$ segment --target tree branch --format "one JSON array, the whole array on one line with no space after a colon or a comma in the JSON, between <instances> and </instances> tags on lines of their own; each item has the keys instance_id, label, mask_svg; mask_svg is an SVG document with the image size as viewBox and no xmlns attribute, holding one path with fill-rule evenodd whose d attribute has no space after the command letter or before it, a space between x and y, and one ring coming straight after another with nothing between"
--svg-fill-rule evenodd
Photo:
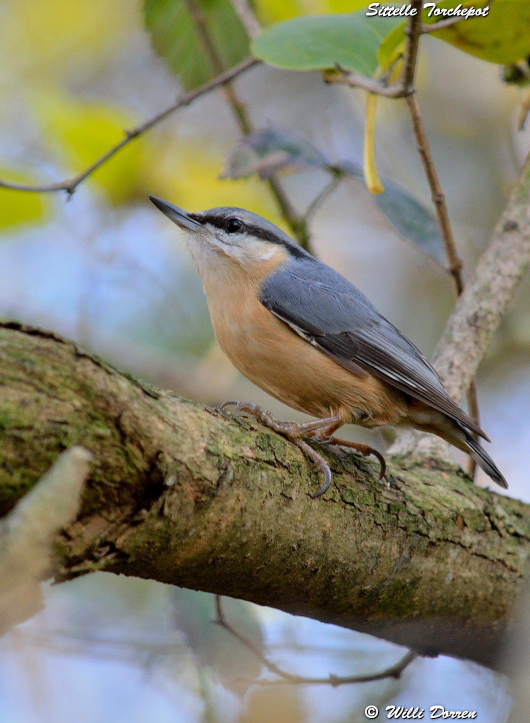
<instances>
[{"instance_id":1,"label":"tree branch","mask_svg":"<svg viewBox=\"0 0 530 723\"><path fill-rule=\"evenodd\" d=\"M447 28L466 19L465 16L460 15L447 18L441 20L430 24L426 24L422 25L421 32L423 34L428 34L436 32Z\"/></svg>"},{"instance_id":2,"label":"tree branch","mask_svg":"<svg viewBox=\"0 0 530 723\"><path fill-rule=\"evenodd\" d=\"M339 676L332 674L326 677L309 677L291 673L282 669L265 656L252 640L244 636L225 619L221 596L215 596L217 618L215 622L226 630L257 657L268 671L279 677L275 679L268 679L255 681L260 685L296 684L301 685L319 685L323 684L338 687L342 685L377 681L388 678L398 679L406 668L419 656L416 652L409 651L396 663L375 673L349 676Z\"/></svg>"},{"instance_id":3,"label":"tree branch","mask_svg":"<svg viewBox=\"0 0 530 723\"><path fill-rule=\"evenodd\" d=\"M479 261L447 324L435 351L433 362L449 395L459 403L476 375L480 363L484 357L494 334L506 312L518 285L530 263L530 155L522 170L520 178L494 231L491 242ZM401 437L391 451L398 454L446 455L445 447L431 437L412 432Z\"/></svg>"},{"instance_id":4,"label":"tree branch","mask_svg":"<svg viewBox=\"0 0 530 723\"><path fill-rule=\"evenodd\" d=\"M306 226L296 212L283 188L279 178L273 174L265 180L271 194L274 199L285 222L300 244L310 251L310 241ZM208 24L208 18L202 10L199 0L185 0L186 4L195 24L206 54L215 73L220 74L223 70L223 63L212 36ZM231 83L226 83L224 87L225 96L234 113L241 132L245 136L254 133L254 127L243 103L239 98Z\"/></svg>"},{"instance_id":5,"label":"tree branch","mask_svg":"<svg viewBox=\"0 0 530 723\"><path fill-rule=\"evenodd\" d=\"M407 30L407 39L403 70L399 82L393 86L387 86L385 79L376 82L376 86L366 84L363 79L359 84L359 79L343 72L342 79L350 85L362 87L373 93L395 98L403 97L407 105L417 146L428 182L446 252L449 270L453 279L457 296L462 293L464 286L462 271L463 265L458 253L445 198L436 169L423 123L419 105L416 99L414 83L419 50L420 36L425 32L421 17L423 4L421 0L416 0L411 4L417 13L409 19ZM468 386L468 410L471 417L476 423L480 424L480 413L476 381L472 378ZM412 439L416 438L414 432L405 432L403 436L403 442L398 442L396 449L409 448ZM468 472L473 479L476 469L476 462L470 458ZM441 29L461 19L459 16L456 20L452 17L450 23L445 23L436 29ZM340 78L329 78L340 83Z\"/></svg>"},{"instance_id":6,"label":"tree branch","mask_svg":"<svg viewBox=\"0 0 530 723\"><path fill-rule=\"evenodd\" d=\"M453 231L449 216L446 200L436 169L425 129L416 95L412 94L405 98L409 112L418 150L430 188L431 194L444 244L450 272L452 276L457 296L461 294L464 288L464 284L462 272L463 265L458 253ZM467 397L469 414L476 424L480 425L480 414L477 385L473 377L470 383ZM470 456L468 466L468 474L474 479L476 468L475 462Z\"/></svg>"},{"instance_id":7,"label":"tree branch","mask_svg":"<svg viewBox=\"0 0 530 723\"><path fill-rule=\"evenodd\" d=\"M145 122L128 131L125 131L125 138L110 149L86 169L74 178L46 185L28 185L0 180L0 188L31 192L51 192L64 191L71 197L80 184L133 140L141 135L181 108L189 105L198 98L228 83L261 61L249 58L243 62L227 71L195 90L183 96L168 107Z\"/></svg>"},{"instance_id":8,"label":"tree branch","mask_svg":"<svg viewBox=\"0 0 530 723\"><path fill-rule=\"evenodd\" d=\"M249 38L254 39L261 33L261 25L254 11L247 0L231 0L232 5L241 22L245 28Z\"/></svg>"},{"instance_id":9,"label":"tree branch","mask_svg":"<svg viewBox=\"0 0 530 723\"><path fill-rule=\"evenodd\" d=\"M377 481L377 465L348 451L323 449L333 469L335 485L323 499L310 498L320 482L318 473L294 445L249 419L231 421L204 407L150 387L119 372L51 333L8 322L0 325L0 506L5 512L26 493L64 448L80 443L96 457L85 490L79 518L56 540L55 574L61 580L103 569L253 601L376 635L423 653L446 653L494 666L506 632L511 629L511 608L522 581L530 551L530 506L474 487L452 467L426 468L411 459L389 465L390 489Z\"/></svg>"}]
</instances>

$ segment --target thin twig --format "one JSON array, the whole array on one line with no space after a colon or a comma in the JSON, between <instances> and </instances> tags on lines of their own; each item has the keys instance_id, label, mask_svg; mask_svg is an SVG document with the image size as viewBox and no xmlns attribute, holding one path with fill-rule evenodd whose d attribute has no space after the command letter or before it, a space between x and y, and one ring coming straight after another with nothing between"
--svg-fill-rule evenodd
<instances>
[{"instance_id":1,"label":"thin twig","mask_svg":"<svg viewBox=\"0 0 530 723\"><path fill-rule=\"evenodd\" d=\"M404 64L402 76L402 84L404 89L408 91L406 95L412 95L415 91L414 83L417 65L421 33L422 21L421 16L423 4L422 0L413 0L411 4L413 10L416 10L416 14L411 17L406 30L407 40L404 58Z\"/></svg>"},{"instance_id":2,"label":"thin twig","mask_svg":"<svg viewBox=\"0 0 530 723\"><path fill-rule=\"evenodd\" d=\"M389 667L375 673L352 676L338 676L331 674L325 677L309 677L297 675L284 670L268 659L254 643L253 641L243 635L226 620L222 605L222 599L220 595L215 595L216 613L216 623L225 629L257 657L268 671L278 676L278 679L267 679L256 682L261 685L295 684L302 685L316 685L323 684L335 687L345 684L371 682L388 678L398 679L406 668L417 658L418 654L411 650L396 663Z\"/></svg>"},{"instance_id":3,"label":"thin twig","mask_svg":"<svg viewBox=\"0 0 530 723\"><path fill-rule=\"evenodd\" d=\"M421 28L421 34L429 34L452 26L461 21L465 19L465 16L460 15L447 18L441 20L431 24L423 24Z\"/></svg>"},{"instance_id":4,"label":"thin twig","mask_svg":"<svg viewBox=\"0 0 530 723\"><path fill-rule=\"evenodd\" d=\"M73 178L46 185L28 185L0 180L0 188L31 192L50 192L65 191L70 197L82 182L133 140L137 138L170 115L181 108L189 105L198 98L226 84L250 68L261 62L253 58L249 58L206 83L199 88L181 97L174 103L142 124L126 132L125 138L110 149L86 169Z\"/></svg>"},{"instance_id":5,"label":"thin twig","mask_svg":"<svg viewBox=\"0 0 530 723\"><path fill-rule=\"evenodd\" d=\"M457 295L460 296L464 288L462 271L463 265L458 253L451 223L449 217L446 200L436 169L417 100L414 94L405 98L406 103L409 110L412 125L418 149L429 185L447 255L449 271L452 277ZM469 414L476 423L480 424L480 413L478 401L478 394L475 380L473 380L467 393L468 407ZM473 479L477 468L474 460L470 459L467 471Z\"/></svg>"},{"instance_id":6,"label":"thin twig","mask_svg":"<svg viewBox=\"0 0 530 723\"><path fill-rule=\"evenodd\" d=\"M333 193L340 183L342 179L340 175L334 175L329 183L320 191L307 208L304 219L307 226L316 212L329 196Z\"/></svg>"},{"instance_id":7,"label":"thin twig","mask_svg":"<svg viewBox=\"0 0 530 723\"><path fill-rule=\"evenodd\" d=\"M325 83L339 83L346 84L354 88L360 88L381 96L389 98L397 98L404 97L409 91L405 90L401 82L391 85L387 85L385 81L372 78L359 73L348 71L337 63L336 68L339 73L331 72L325 72L324 77Z\"/></svg>"},{"instance_id":8,"label":"thin twig","mask_svg":"<svg viewBox=\"0 0 530 723\"><path fill-rule=\"evenodd\" d=\"M387 76L379 81L354 73L350 73L337 66L341 74L325 77L328 82L344 82L353 87L360 87L372 93L392 98L404 98L409 111L418 149L428 181L446 251L449 271L452 276L457 295L461 294L464 287L462 273L462 262L458 254L454 236L448 213L446 201L435 166L416 97L414 83L421 35L426 31L421 18L422 0L413 0L412 8L416 10L416 15L411 16L406 30L407 38L403 69L400 80L390 87L386 83ZM469 413L476 423L479 424L479 410L476 383L473 379L469 388L468 399ZM457 20L451 17L451 22L436 23L429 27L429 31L454 24ZM475 472L475 462L470 460L468 471L472 477Z\"/></svg>"},{"instance_id":9,"label":"thin twig","mask_svg":"<svg viewBox=\"0 0 530 723\"><path fill-rule=\"evenodd\" d=\"M266 180L269 189L277 204L283 218L301 245L309 251L309 239L302 220L295 211L278 178L273 175ZM220 74L223 69L223 62L209 29L207 17L201 8L199 0L186 0L187 7L195 23L206 54L215 73ZM255 131L244 105L231 84L227 83L223 86L226 98L234 113L240 129L244 136L250 135Z\"/></svg>"},{"instance_id":10,"label":"thin twig","mask_svg":"<svg viewBox=\"0 0 530 723\"><path fill-rule=\"evenodd\" d=\"M422 2L420 0L412 5L418 8L418 14L410 19L408 29L408 37L402 83L404 88L408 88L412 91L404 96L409 112L418 149L428 181L447 255L449 270L452 276L456 292L458 296L462 293L464 286L462 274L462 262L459 256L448 212L445 195L441 186L423 123L419 106L415 93L414 84L415 70L417 63L420 37L422 32L421 15ZM478 395L475 379L470 384L468 396L469 411L475 422L479 425L479 414ZM474 460L469 459L468 471L471 477L475 476L476 466Z\"/></svg>"},{"instance_id":11,"label":"thin twig","mask_svg":"<svg viewBox=\"0 0 530 723\"><path fill-rule=\"evenodd\" d=\"M415 92L414 83L422 24L421 16L422 0L414 0L411 4L416 13L410 17L409 24L406 31L407 41L403 64L403 70L399 81L392 85L388 86L386 77L379 80L357 73L347 71L337 64L336 67L340 74L325 74L324 78L326 82L335 83L345 83L353 87L359 87L375 94L390 98L397 98L408 97Z\"/></svg>"},{"instance_id":12,"label":"thin twig","mask_svg":"<svg viewBox=\"0 0 530 723\"><path fill-rule=\"evenodd\" d=\"M463 15L456 15L456 16L445 18L439 21L429 24L423 24L421 30L421 34L427 34L442 30L452 26L462 21L463 20L468 19ZM490 0L490 6L495 4L496 0Z\"/></svg>"},{"instance_id":13,"label":"thin twig","mask_svg":"<svg viewBox=\"0 0 530 723\"><path fill-rule=\"evenodd\" d=\"M426 135L418 103L414 96L408 96L406 100L418 149L428 181L432 198L445 246L449 267L457 293L461 294L463 290L462 269L462 264L457 251L454 236L449 218L446 201L434 163L428 139Z\"/></svg>"},{"instance_id":14,"label":"thin twig","mask_svg":"<svg viewBox=\"0 0 530 723\"><path fill-rule=\"evenodd\" d=\"M261 25L256 15L247 0L231 0L232 5L241 22L245 28L248 35L252 40L261 33Z\"/></svg>"},{"instance_id":15,"label":"thin twig","mask_svg":"<svg viewBox=\"0 0 530 723\"><path fill-rule=\"evenodd\" d=\"M433 362L448 393L457 403L461 400L476 375L478 368L523 276L530 265L530 154L494 231L491 242L481 256L463 293L459 298L435 350ZM400 435L398 442L390 449L390 454L402 455L435 456L433 446L438 438L416 432Z\"/></svg>"}]
</instances>

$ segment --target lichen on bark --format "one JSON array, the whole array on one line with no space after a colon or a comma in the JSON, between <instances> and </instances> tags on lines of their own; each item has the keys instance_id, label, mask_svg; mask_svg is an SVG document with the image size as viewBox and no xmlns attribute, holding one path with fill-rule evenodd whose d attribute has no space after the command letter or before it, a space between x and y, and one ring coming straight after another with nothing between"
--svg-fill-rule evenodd
<instances>
[{"instance_id":1,"label":"lichen on bark","mask_svg":"<svg viewBox=\"0 0 530 723\"><path fill-rule=\"evenodd\" d=\"M55 541L55 574L59 581L99 569L237 597L377 635L424 652L441 652L495 665L506 633L511 627L511 608L525 572L530 548L530 506L475 487L458 468L411 457L395 458L389 466L390 487L377 481L377 465L344 449L323 449L333 470L335 484L322 499L310 497L320 483L319 475L295 446L249 419L229 420L208 408L140 383L55 335L11 322L0 324L0 499L5 513L29 490L63 449L79 443L95 457L78 518Z\"/></svg>"}]
</instances>

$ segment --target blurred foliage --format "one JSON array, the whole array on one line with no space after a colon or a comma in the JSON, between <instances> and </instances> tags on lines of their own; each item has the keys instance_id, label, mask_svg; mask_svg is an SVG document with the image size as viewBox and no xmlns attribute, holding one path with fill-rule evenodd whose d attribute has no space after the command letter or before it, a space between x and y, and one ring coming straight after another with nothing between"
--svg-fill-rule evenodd
<instances>
[{"instance_id":1,"label":"blurred foliage","mask_svg":"<svg viewBox=\"0 0 530 723\"><path fill-rule=\"evenodd\" d=\"M496 0L492 3L488 0L476 0L463 3L464 7L473 7L478 9L489 7L489 14L485 17L472 17L464 19L445 29L434 32L432 36L453 45L463 51L479 58L496 64L509 65L517 63L530 55L530 2L526 0ZM404 47L406 22L404 20L383 39L379 52L380 61L383 68L388 66ZM436 4L439 9L454 8L461 4L461 0L442 0ZM443 19L441 15L429 15L428 10L424 10L423 19L426 24L431 24Z\"/></svg>"},{"instance_id":2,"label":"blurred foliage","mask_svg":"<svg viewBox=\"0 0 530 723\"><path fill-rule=\"evenodd\" d=\"M262 179L267 178L279 171L289 167L298 169L306 167L313 167L330 169L331 165L322 153L312 144L291 131L278 128L267 128L253 133L241 139L231 151L226 162L223 178L229 178L233 179L246 178L257 173Z\"/></svg>"},{"instance_id":3,"label":"blurred foliage","mask_svg":"<svg viewBox=\"0 0 530 723\"><path fill-rule=\"evenodd\" d=\"M240 140L230 153L225 166L224 177L231 178L246 178L256 173L263 179L274 173L287 170L302 170L306 168L319 168L336 177L348 176L358 180L363 178L363 169L353 162L332 162L317 148L307 140L290 130L274 128L260 130ZM422 251L430 256L441 265L445 266L445 246L439 230L438 223L432 212L399 185L386 179L384 191L374 196L375 202L399 234L414 244Z\"/></svg>"},{"instance_id":4,"label":"blurred foliage","mask_svg":"<svg viewBox=\"0 0 530 723\"><path fill-rule=\"evenodd\" d=\"M373 197L379 208L385 215L401 236L411 241L422 251L427 254L445 268L447 264L445 246L440 233L438 222L431 211L418 201L409 193L397 184L385 179L385 191Z\"/></svg>"},{"instance_id":5,"label":"blurred foliage","mask_svg":"<svg viewBox=\"0 0 530 723\"><path fill-rule=\"evenodd\" d=\"M302 17L278 23L267 29L251 43L253 54L270 65L297 71L332 69L336 67L370 76L380 76L390 70L404 49L406 21L396 18L366 17L366 9L352 13ZM501 64L512 64L530 55L530 2L526 0L497 0L487 16L470 17L432 35L482 59ZM385 189L377 171L375 142L376 109L377 99L375 95L367 95L364 154L364 173L368 189L374 194L381 194ZM459 0L442 0L438 7L446 10L460 5ZM433 14L430 18L426 9L423 20L428 23L440 20L443 16ZM387 203L382 208L399 209L401 204ZM475 6L479 8L487 7L486 0L480 0ZM519 123L522 128L526 116L522 116ZM363 9L369 3L362 3Z\"/></svg>"},{"instance_id":6,"label":"blurred foliage","mask_svg":"<svg viewBox=\"0 0 530 723\"><path fill-rule=\"evenodd\" d=\"M69 166L76 172L83 171L113 146L124 138L125 130L135 125L135 120L121 109L108 104L83 101L48 91L45 95L41 95L36 107L50 143L54 144ZM149 142L146 136L132 141L109 162L104 164L88 177L86 183L93 184L104 190L107 198L115 206L147 192L142 183L142 164L144 157L144 149Z\"/></svg>"},{"instance_id":7,"label":"blurred foliage","mask_svg":"<svg viewBox=\"0 0 530 723\"><path fill-rule=\"evenodd\" d=\"M206 82L220 72L214 68L197 27L197 22L190 11L190 5L196 5L206 31L209 35L224 69L230 68L248 56L248 39L246 33L229 0L193 0L192 4L185 0L145 0L144 5L145 24L149 32L154 49L167 61L169 65L178 75L185 88L192 89Z\"/></svg>"},{"instance_id":8,"label":"blurred foliage","mask_svg":"<svg viewBox=\"0 0 530 723\"><path fill-rule=\"evenodd\" d=\"M39 193L25 194L7 189L0 189L0 233L19 225L38 222L43 222L48 218L50 209L50 199ZM31 185L37 182L35 178L10 168L0 167L0 178L12 182Z\"/></svg>"},{"instance_id":9,"label":"blurred foliage","mask_svg":"<svg viewBox=\"0 0 530 723\"><path fill-rule=\"evenodd\" d=\"M317 15L329 13L343 13L352 12L362 9L368 5L368 0L309 0L266 0L255 0L254 4L259 17L265 25L290 19L308 14Z\"/></svg>"},{"instance_id":10,"label":"blurred foliage","mask_svg":"<svg viewBox=\"0 0 530 723\"><path fill-rule=\"evenodd\" d=\"M378 52L382 41L391 30L402 22L399 18L367 18L364 9L354 13L302 17L276 24L265 31L253 41L251 46L255 56L272 65L291 70L307 70L332 69L338 64L347 70L363 73L370 76L374 75L379 65Z\"/></svg>"},{"instance_id":11,"label":"blurred foliage","mask_svg":"<svg viewBox=\"0 0 530 723\"><path fill-rule=\"evenodd\" d=\"M216 624L215 596L191 590L175 589L172 594L175 606L176 624L183 633L199 664L210 669L226 687L239 695L243 695L255 679L261 674L262 664L255 654L247 648L226 629ZM263 638L260 624L255 607L244 601L223 597L222 602L224 614L229 624L233 621L239 634L250 640L258 649L263 651Z\"/></svg>"},{"instance_id":12,"label":"blurred foliage","mask_svg":"<svg viewBox=\"0 0 530 723\"><path fill-rule=\"evenodd\" d=\"M283 221L279 218L276 210L266 190L257 179L247 180L224 180L219 176L223 165L223 157L220 153L219 145L209 144L206 140L199 144L185 142L178 137L164 144L163 152L157 155L157 165L149 164L144 170L144 181L155 195L175 199L181 207L191 211L196 211L218 206L233 205L234 198L238 198L238 206L252 208L256 212L270 217L281 225Z\"/></svg>"},{"instance_id":13,"label":"blurred foliage","mask_svg":"<svg viewBox=\"0 0 530 723\"><path fill-rule=\"evenodd\" d=\"M224 69L230 68L245 58L249 52L249 43L247 35L229 0L144 0L144 20L154 48L178 75L185 88L192 89L206 82L217 74L204 42L204 34L208 35ZM305 12L304 3L293 0L259 0L255 4L259 15L266 24L299 16ZM323 0L314 3L313 12L333 11L338 12L366 7L366 0ZM202 24L202 34L197 24Z\"/></svg>"},{"instance_id":14,"label":"blurred foliage","mask_svg":"<svg viewBox=\"0 0 530 723\"><path fill-rule=\"evenodd\" d=\"M239 723L306 723L309 718L307 705L303 695L303 688L295 686L280 685L274 687L262 688L256 687L248 695L245 709L239 718ZM272 719L271 711L274 711Z\"/></svg>"},{"instance_id":15,"label":"blurred foliage","mask_svg":"<svg viewBox=\"0 0 530 723\"><path fill-rule=\"evenodd\" d=\"M22 68L49 80L69 77L82 70L87 60L92 65L97 62L102 69L114 54L116 46L126 39L135 25L137 10L134 3L124 3L120 0L35 0L18 0L12 3L0 3L2 41L0 45L0 58L5 59L11 69ZM119 17L119 23L108 22L110 17ZM38 62L27 67L32 58L38 58ZM31 48L31 53L20 51Z\"/></svg>"},{"instance_id":16,"label":"blurred foliage","mask_svg":"<svg viewBox=\"0 0 530 723\"><path fill-rule=\"evenodd\" d=\"M474 56L487 61L499 64L509 64L514 63L530 55L530 2L526 0L478 0L465 4L478 8L489 7L489 14L485 17L469 18L445 29L436 32L435 36ZM455 8L461 0L443 0L438 7ZM426 18L426 22L436 22L437 17Z\"/></svg>"}]
</instances>

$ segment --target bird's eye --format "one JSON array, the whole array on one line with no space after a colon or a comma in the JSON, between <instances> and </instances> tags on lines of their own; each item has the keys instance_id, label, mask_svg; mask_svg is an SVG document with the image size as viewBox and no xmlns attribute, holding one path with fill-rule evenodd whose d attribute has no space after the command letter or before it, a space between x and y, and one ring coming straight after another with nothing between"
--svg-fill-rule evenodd
<instances>
[{"instance_id":1,"label":"bird's eye","mask_svg":"<svg viewBox=\"0 0 530 723\"><path fill-rule=\"evenodd\" d=\"M241 220L236 218L230 218L226 223L226 231L231 234L236 233L241 230L243 224Z\"/></svg>"}]
</instances>

